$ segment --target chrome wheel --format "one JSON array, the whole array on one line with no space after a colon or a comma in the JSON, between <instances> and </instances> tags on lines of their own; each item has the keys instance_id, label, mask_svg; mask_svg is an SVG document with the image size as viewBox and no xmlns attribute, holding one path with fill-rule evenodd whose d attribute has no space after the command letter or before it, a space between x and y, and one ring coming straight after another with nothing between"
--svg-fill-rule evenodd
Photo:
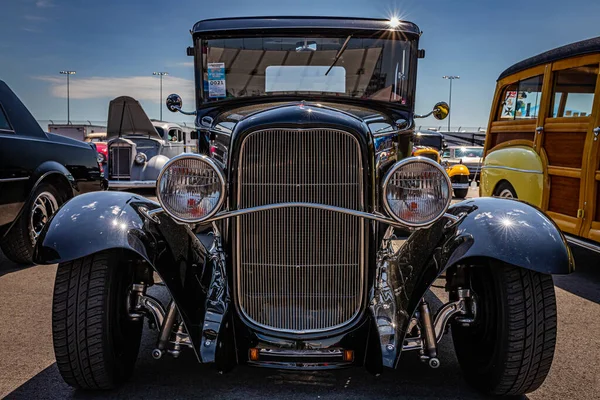
<instances>
[{"instance_id":1,"label":"chrome wheel","mask_svg":"<svg viewBox=\"0 0 600 400\"><path fill-rule=\"evenodd\" d=\"M499 194L499 197L506 198L514 198L512 191L510 189L506 188L507 189L503 189Z\"/></svg>"},{"instance_id":2,"label":"chrome wheel","mask_svg":"<svg viewBox=\"0 0 600 400\"><path fill-rule=\"evenodd\" d=\"M32 203L30 212L29 225L29 233L31 244L34 246L44 227L50 218L58 208L58 203L54 195L47 191L45 191L38 194L38 195Z\"/></svg>"}]
</instances>

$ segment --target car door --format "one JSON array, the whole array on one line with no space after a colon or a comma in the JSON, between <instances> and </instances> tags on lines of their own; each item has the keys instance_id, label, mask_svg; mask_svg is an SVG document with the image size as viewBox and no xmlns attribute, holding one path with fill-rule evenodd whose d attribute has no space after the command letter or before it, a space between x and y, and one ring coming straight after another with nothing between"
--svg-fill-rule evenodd
<instances>
[{"instance_id":1,"label":"car door","mask_svg":"<svg viewBox=\"0 0 600 400\"><path fill-rule=\"evenodd\" d=\"M545 73L544 92L550 95L544 97L538 122L536 145L541 146L543 156L547 161L548 184L544 191L543 207L564 232L579 235L583 228L585 219L585 211L588 207L586 195L590 181L590 155L594 145L593 134L598 112L593 112L595 103L598 99L595 95L597 87L600 54L563 60L553 63L550 70Z\"/></svg>"},{"instance_id":2,"label":"car door","mask_svg":"<svg viewBox=\"0 0 600 400\"><path fill-rule=\"evenodd\" d=\"M21 137L16 134L8 118L6 111L0 101L0 226L11 223L17 216L22 207L28 193L29 180L31 172L29 168L31 157L27 157L25 150L27 138ZM20 162L15 162L17 159L23 160Z\"/></svg>"},{"instance_id":3,"label":"car door","mask_svg":"<svg viewBox=\"0 0 600 400\"><path fill-rule=\"evenodd\" d=\"M596 83L595 96L593 103L592 124L587 136L587 142L589 151L587 152L588 158L587 162L588 168L586 168L583 213L583 221L580 236L599 242L600 242L600 74L598 74Z\"/></svg>"}]
</instances>

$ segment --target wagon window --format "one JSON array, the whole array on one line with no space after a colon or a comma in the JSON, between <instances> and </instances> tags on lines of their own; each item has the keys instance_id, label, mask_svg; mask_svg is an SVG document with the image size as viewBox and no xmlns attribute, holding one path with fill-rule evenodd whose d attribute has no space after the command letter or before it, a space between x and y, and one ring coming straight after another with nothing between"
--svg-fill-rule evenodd
<instances>
[{"instance_id":1,"label":"wagon window","mask_svg":"<svg viewBox=\"0 0 600 400\"><path fill-rule=\"evenodd\" d=\"M543 74L508 85L504 90L501 97L500 111L499 120L505 120L538 119L539 107L541 101Z\"/></svg>"},{"instance_id":2,"label":"wagon window","mask_svg":"<svg viewBox=\"0 0 600 400\"><path fill-rule=\"evenodd\" d=\"M554 81L553 98L551 110L552 110L552 117L585 117L591 115L598 72L598 65L590 65L555 72Z\"/></svg>"}]
</instances>

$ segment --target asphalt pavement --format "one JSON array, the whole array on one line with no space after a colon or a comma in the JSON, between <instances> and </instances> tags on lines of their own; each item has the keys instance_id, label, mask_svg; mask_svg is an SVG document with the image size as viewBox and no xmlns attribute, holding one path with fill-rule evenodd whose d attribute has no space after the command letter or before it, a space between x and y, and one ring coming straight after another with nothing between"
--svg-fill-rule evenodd
<instances>
[{"instance_id":1,"label":"asphalt pavement","mask_svg":"<svg viewBox=\"0 0 600 400\"><path fill-rule=\"evenodd\" d=\"M178 360L167 357L157 361L150 357L157 333L145 329L135 373L131 381L114 391L97 393L88 393L72 389L62 381L55 364L51 334L51 302L56 266L42 266L18 267L7 260L0 254L0 398L23 399L102 398L132 398L155 399L174 398L259 399L396 399L403 398L428 399L437 398L470 399L485 398L466 385L453 352L451 337L447 334L442 341L440 353L441 367L433 370L419 361L417 355L409 353L403 355L400 368L375 377L360 368L335 371L307 372L289 372L240 366L223 376L208 365L199 365L191 352L184 352ZM575 251L578 271L571 275L555 277L559 327L555 358L549 377L541 388L526 397L532 399L600 399L600 257L583 251ZM427 296L434 307L439 307L445 299L444 290L435 289ZM164 298L164 289L156 287L154 294Z\"/></svg>"}]
</instances>

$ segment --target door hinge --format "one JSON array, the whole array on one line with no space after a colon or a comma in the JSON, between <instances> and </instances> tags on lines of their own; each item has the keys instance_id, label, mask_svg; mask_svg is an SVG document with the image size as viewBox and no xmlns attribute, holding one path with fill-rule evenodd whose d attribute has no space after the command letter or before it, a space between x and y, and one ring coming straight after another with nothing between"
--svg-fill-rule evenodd
<instances>
[{"instance_id":1,"label":"door hinge","mask_svg":"<svg viewBox=\"0 0 600 400\"><path fill-rule=\"evenodd\" d=\"M584 209L578 209L577 214L577 218L579 218L583 219L585 214Z\"/></svg>"}]
</instances>

